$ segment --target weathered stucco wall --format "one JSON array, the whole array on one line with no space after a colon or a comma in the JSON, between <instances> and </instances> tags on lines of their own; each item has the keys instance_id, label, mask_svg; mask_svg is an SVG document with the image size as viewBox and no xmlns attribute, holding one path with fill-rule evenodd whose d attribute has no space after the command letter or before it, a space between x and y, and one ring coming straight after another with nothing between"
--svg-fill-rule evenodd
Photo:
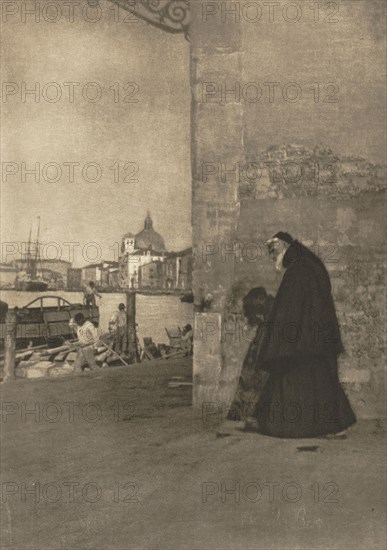
<instances>
[{"instance_id":1,"label":"weathered stucco wall","mask_svg":"<svg viewBox=\"0 0 387 550\"><path fill-rule=\"evenodd\" d=\"M281 276L275 272L262 243L281 226L281 220L286 220L284 228L320 254L330 273L336 306L346 352L340 359L340 372L342 381L346 384L351 400L358 414L363 416L378 416L384 412L384 387L383 334L385 307L384 286L384 254L383 250L385 209L381 196L369 192L352 199L331 200L319 198L317 207L315 197L299 197L274 201L270 199L242 201L240 218L237 232L240 254L226 259L230 265L234 260L234 285L230 292L229 310L240 314L240 296L255 286L263 286L274 295L279 285ZM287 219L290 211L293 219ZM231 345L227 353L233 353ZM241 351L235 350L239 358Z\"/></svg>"},{"instance_id":2,"label":"weathered stucco wall","mask_svg":"<svg viewBox=\"0 0 387 550\"><path fill-rule=\"evenodd\" d=\"M335 301L346 351L340 360L340 375L358 416L372 417L384 415L383 353L384 301L384 201L385 174L381 165L384 154L383 120L384 114L383 62L377 54L382 42L380 3L338 3L341 11L333 17L339 21L331 24L306 7L306 2L279 2L278 12L262 13L260 25L252 24L253 12L242 12L243 3L210 3L202 1L193 4L191 87L193 91L192 113L193 125L192 143L194 255L194 292L197 315L194 360L194 401L197 406L209 401L218 404L231 402L249 340L244 337L240 298L253 286L262 286L275 295L280 280L263 247L265 240L279 230L287 231L320 254L330 271ZM227 15L221 4L240 6ZM289 22L300 15L296 8L302 5L300 20Z\"/></svg>"}]
</instances>

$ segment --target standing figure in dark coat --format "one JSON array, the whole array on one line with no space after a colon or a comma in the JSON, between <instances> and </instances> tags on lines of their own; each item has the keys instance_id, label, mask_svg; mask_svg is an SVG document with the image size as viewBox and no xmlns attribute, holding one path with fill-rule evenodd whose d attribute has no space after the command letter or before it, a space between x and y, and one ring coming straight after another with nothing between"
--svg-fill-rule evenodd
<instances>
[{"instance_id":1,"label":"standing figure in dark coat","mask_svg":"<svg viewBox=\"0 0 387 550\"><path fill-rule=\"evenodd\" d=\"M356 422L352 409L339 381L337 359L343 348L331 290L329 275L322 261L308 249L287 233L280 232L268 241L269 252L278 270L286 269L265 326L265 331L257 360L259 367L269 371L269 377L261 395L256 412L260 431L269 435L286 438L314 437L331 434L338 434Z\"/></svg>"},{"instance_id":2,"label":"standing figure in dark coat","mask_svg":"<svg viewBox=\"0 0 387 550\"><path fill-rule=\"evenodd\" d=\"M243 313L249 327L244 328L256 328L254 336L251 341L244 359L236 393L228 415L228 420L245 420L249 423L254 419L256 407L259 399L260 393L268 376L267 372L260 370L257 363L257 359L262 341L262 336L265 322L267 318L274 300L272 296L267 294L266 290L262 287L257 287L250 290L247 295L243 298Z\"/></svg>"}]
</instances>

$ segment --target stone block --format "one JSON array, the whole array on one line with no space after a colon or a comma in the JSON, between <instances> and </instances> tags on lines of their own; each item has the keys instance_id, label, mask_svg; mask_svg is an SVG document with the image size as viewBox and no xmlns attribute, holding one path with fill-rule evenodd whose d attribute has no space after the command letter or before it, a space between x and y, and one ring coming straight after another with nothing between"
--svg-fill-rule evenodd
<instances>
[{"instance_id":1,"label":"stone block","mask_svg":"<svg viewBox=\"0 0 387 550\"><path fill-rule=\"evenodd\" d=\"M221 315L218 313L197 313L195 316L195 350L193 364L193 370L194 392L193 399L195 407L201 407L203 402L216 399L216 391L219 381L222 367L221 350Z\"/></svg>"},{"instance_id":2,"label":"stone block","mask_svg":"<svg viewBox=\"0 0 387 550\"><path fill-rule=\"evenodd\" d=\"M41 361L28 366L19 366L16 370L16 378L29 378L33 379L38 378L42 378L48 376L48 370L56 364L50 361L49 361ZM24 363L32 363L30 362L21 362Z\"/></svg>"},{"instance_id":3,"label":"stone block","mask_svg":"<svg viewBox=\"0 0 387 550\"><path fill-rule=\"evenodd\" d=\"M36 361L27 360L24 360L20 361L16 369L17 370L20 368L24 368L33 367L36 363Z\"/></svg>"},{"instance_id":4,"label":"stone block","mask_svg":"<svg viewBox=\"0 0 387 550\"><path fill-rule=\"evenodd\" d=\"M33 352L29 359L36 362L39 361L44 360L44 356L45 357L42 353L38 351L39 352Z\"/></svg>"},{"instance_id":5,"label":"stone block","mask_svg":"<svg viewBox=\"0 0 387 550\"><path fill-rule=\"evenodd\" d=\"M66 376L74 373L75 368L74 367L74 366L67 363L64 364L59 366L55 366L51 368L48 369L47 374L50 377L57 377Z\"/></svg>"}]
</instances>

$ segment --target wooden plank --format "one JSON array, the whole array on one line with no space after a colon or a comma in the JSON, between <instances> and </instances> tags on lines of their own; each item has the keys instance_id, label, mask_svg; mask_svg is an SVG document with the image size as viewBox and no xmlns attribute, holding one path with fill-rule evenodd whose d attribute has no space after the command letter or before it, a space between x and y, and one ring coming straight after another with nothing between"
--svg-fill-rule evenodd
<instances>
[{"instance_id":1,"label":"wooden plank","mask_svg":"<svg viewBox=\"0 0 387 550\"><path fill-rule=\"evenodd\" d=\"M186 355L187 351L185 350L179 350L172 353L163 355L162 358L163 359L168 359L172 357L175 357L182 356Z\"/></svg>"},{"instance_id":2,"label":"wooden plank","mask_svg":"<svg viewBox=\"0 0 387 550\"><path fill-rule=\"evenodd\" d=\"M67 311L62 311L58 310L60 311L47 311L43 312L43 317L45 322L50 322L48 323L55 322L62 322L67 321L67 323L69 322L70 318L70 313L67 309Z\"/></svg>"},{"instance_id":3,"label":"wooden plank","mask_svg":"<svg viewBox=\"0 0 387 550\"><path fill-rule=\"evenodd\" d=\"M105 361L110 355L112 355L110 351L108 350L102 353L101 353L95 357L95 360L101 362Z\"/></svg>"},{"instance_id":4,"label":"wooden plank","mask_svg":"<svg viewBox=\"0 0 387 550\"><path fill-rule=\"evenodd\" d=\"M62 361L64 361L69 353L70 353L70 350L68 350L60 353L58 353L54 359L55 362Z\"/></svg>"},{"instance_id":5,"label":"wooden plank","mask_svg":"<svg viewBox=\"0 0 387 550\"><path fill-rule=\"evenodd\" d=\"M70 347L66 345L55 348L49 348L45 350L42 350L41 353L43 355L51 355L57 353L64 352L64 351L68 352L70 351Z\"/></svg>"}]
</instances>

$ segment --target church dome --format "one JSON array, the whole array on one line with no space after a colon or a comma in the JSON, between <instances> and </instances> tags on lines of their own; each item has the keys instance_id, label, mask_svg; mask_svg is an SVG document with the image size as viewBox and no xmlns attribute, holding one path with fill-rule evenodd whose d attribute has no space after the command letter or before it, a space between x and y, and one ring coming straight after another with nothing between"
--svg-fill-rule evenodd
<instances>
[{"instance_id":1,"label":"church dome","mask_svg":"<svg viewBox=\"0 0 387 550\"><path fill-rule=\"evenodd\" d=\"M150 249L157 252L166 252L165 244L164 240L160 234L156 232L153 228L153 222L149 212L147 216L144 223L144 229L135 236L136 246L137 249Z\"/></svg>"}]
</instances>

